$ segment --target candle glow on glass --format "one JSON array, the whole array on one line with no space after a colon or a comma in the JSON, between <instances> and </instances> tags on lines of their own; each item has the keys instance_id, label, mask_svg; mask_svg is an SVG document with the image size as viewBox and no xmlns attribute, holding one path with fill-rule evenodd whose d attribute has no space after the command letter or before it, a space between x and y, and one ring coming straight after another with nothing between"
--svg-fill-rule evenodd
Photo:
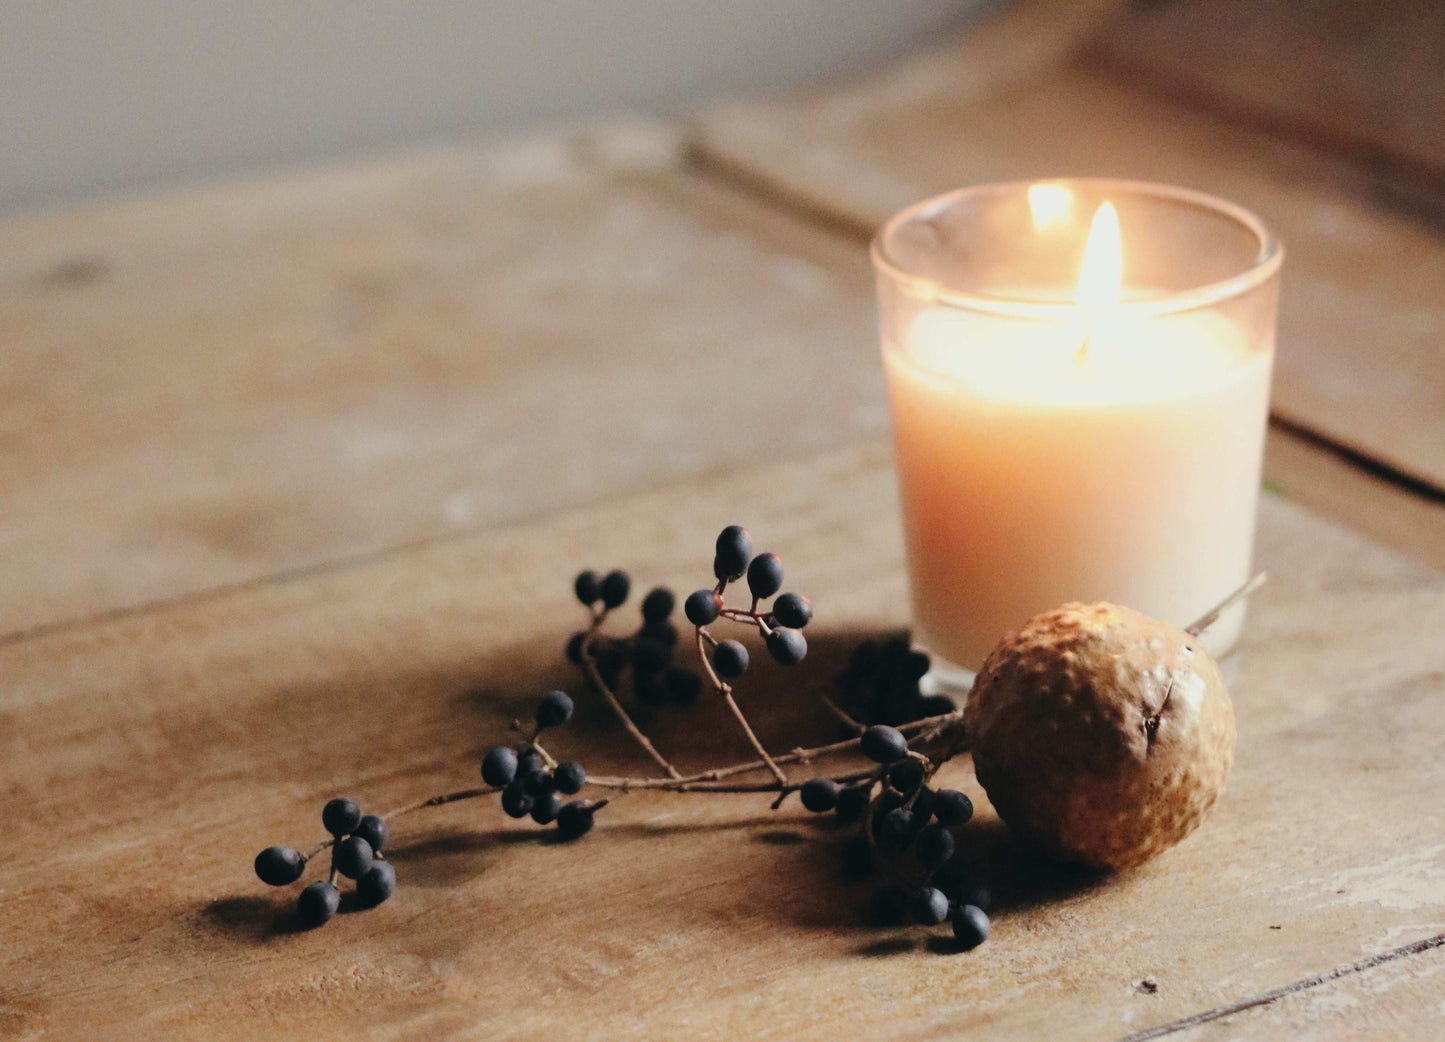
<instances>
[{"instance_id":1,"label":"candle glow on glass","mask_svg":"<svg viewBox=\"0 0 1445 1042\"><path fill-rule=\"evenodd\" d=\"M1074 196L1067 186L1054 183L1043 182L1030 185L1027 191L1027 198L1034 229L1040 232L1056 227L1066 227L1072 220Z\"/></svg>"},{"instance_id":2,"label":"candle glow on glass","mask_svg":"<svg viewBox=\"0 0 1445 1042\"><path fill-rule=\"evenodd\" d=\"M1085 238L1071 191L1060 183L1029 185L1027 201L1036 236L1084 238L1073 286L1022 282L987 285L987 296L1007 303L998 310L941 300L920 302L884 346L915 618L922 643L954 663L975 669L1000 635L1037 612L1071 600L1111 600L1183 626L1248 577L1272 359L1224 315L1205 307L1161 313L1128 305L1165 294L1155 285L1127 285L1119 213L1110 201L1096 206ZM1216 648L1233 643L1243 618L1237 611L1213 629Z\"/></svg>"}]
</instances>

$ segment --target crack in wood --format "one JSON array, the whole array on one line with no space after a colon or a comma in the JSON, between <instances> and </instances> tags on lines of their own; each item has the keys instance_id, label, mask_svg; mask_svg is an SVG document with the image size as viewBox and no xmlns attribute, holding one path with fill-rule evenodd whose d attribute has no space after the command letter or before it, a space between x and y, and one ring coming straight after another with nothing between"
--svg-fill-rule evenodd
<instances>
[{"instance_id":1,"label":"crack in wood","mask_svg":"<svg viewBox=\"0 0 1445 1042\"><path fill-rule=\"evenodd\" d=\"M1287 985L1122 1037L1116 1042L1141 1042L1162 1037L1255 1008L1270 1005L1293 994L1304 992L1330 982L1404 958L1445 946L1445 932L1299 980Z\"/></svg>"}]
</instances>

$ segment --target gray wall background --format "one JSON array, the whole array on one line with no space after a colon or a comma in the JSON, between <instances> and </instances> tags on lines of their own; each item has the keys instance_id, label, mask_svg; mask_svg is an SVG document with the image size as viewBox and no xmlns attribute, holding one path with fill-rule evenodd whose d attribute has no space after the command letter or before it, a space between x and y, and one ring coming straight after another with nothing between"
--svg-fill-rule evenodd
<instances>
[{"instance_id":1,"label":"gray wall background","mask_svg":"<svg viewBox=\"0 0 1445 1042\"><path fill-rule=\"evenodd\" d=\"M476 132L491 132L616 112L665 115L717 101L760 95L868 70L957 31L991 0L349 0L0 0L0 212L49 209L104 195L134 192Z\"/></svg>"}]
</instances>

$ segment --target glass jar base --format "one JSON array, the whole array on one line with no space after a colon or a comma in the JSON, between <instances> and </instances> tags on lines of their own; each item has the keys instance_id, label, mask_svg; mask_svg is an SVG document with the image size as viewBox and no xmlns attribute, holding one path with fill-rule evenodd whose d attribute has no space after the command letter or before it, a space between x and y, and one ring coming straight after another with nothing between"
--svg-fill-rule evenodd
<instances>
[{"instance_id":1,"label":"glass jar base","mask_svg":"<svg viewBox=\"0 0 1445 1042\"><path fill-rule=\"evenodd\" d=\"M972 686L976 677L976 671L949 661L934 653L929 652L931 660L929 672L919 681L920 692L925 695L943 695L951 698L961 707Z\"/></svg>"}]
</instances>

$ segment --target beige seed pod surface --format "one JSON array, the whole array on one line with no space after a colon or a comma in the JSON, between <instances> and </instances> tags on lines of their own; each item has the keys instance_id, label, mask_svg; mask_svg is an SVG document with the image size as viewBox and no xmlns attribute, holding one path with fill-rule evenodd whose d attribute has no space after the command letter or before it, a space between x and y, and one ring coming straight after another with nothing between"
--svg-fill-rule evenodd
<instances>
[{"instance_id":1,"label":"beige seed pod surface","mask_svg":"<svg viewBox=\"0 0 1445 1042\"><path fill-rule=\"evenodd\" d=\"M1064 605L1036 616L1000 641L983 665L965 707L964 720L978 779L1001 818L1023 839L1036 842L1058 858L1096 868L1117 869L1137 865L1180 841L1202 823L1222 791L1232 762L1236 733L1232 705L1218 667L1194 635L1125 607L1102 603Z\"/></svg>"}]
</instances>

